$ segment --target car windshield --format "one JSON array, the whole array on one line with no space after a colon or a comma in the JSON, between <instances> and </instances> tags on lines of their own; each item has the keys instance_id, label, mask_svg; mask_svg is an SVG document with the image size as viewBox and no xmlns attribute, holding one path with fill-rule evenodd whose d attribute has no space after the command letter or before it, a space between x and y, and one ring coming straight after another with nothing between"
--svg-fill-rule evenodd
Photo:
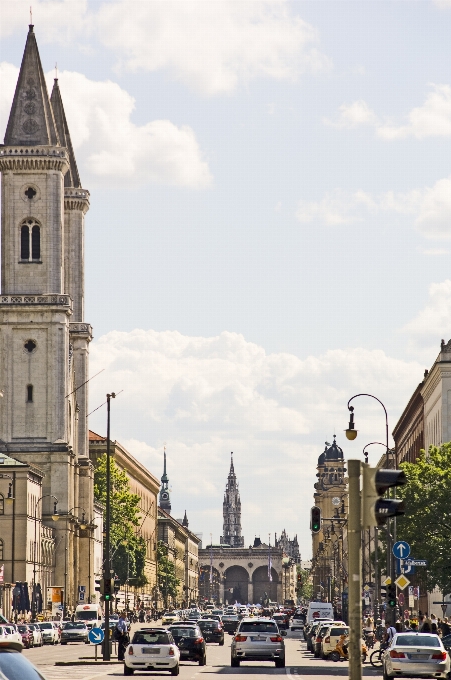
<instances>
[{"instance_id":1,"label":"car windshield","mask_svg":"<svg viewBox=\"0 0 451 680\"><path fill-rule=\"evenodd\" d=\"M27 627L28 626L20 625L19 624L18 629L20 633L24 633L29 632L29 631Z\"/></svg>"},{"instance_id":2,"label":"car windshield","mask_svg":"<svg viewBox=\"0 0 451 680\"><path fill-rule=\"evenodd\" d=\"M235 615L227 615L222 617L224 622L231 621L238 621L239 619L239 617Z\"/></svg>"},{"instance_id":3,"label":"car windshield","mask_svg":"<svg viewBox=\"0 0 451 680\"><path fill-rule=\"evenodd\" d=\"M246 622L242 623L240 627L239 632L260 633L278 633L278 628L274 623L268 622L257 621L253 622Z\"/></svg>"},{"instance_id":4,"label":"car windshield","mask_svg":"<svg viewBox=\"0 0 451 680\"><path fill-rule=\"evenodd\" d=\"M53 627L51 623L45 622L44 623L40 623L39 625L42 631L43 630L52 629Z\"/></svg>"},{"instance_id":5,"label":"car windshield","mask_svg":"<svg viewBox=\"0 0 451 680\"><path fill-rule=\"evenodd\" d=\"M204 620L206 621L200 621L199 623L199 627L202 629L200 630L209 629L218 628L218 623L214 621L208 621Z\"/></svg>"},{"instance_id":6,"label":"car windshield","mask_svg":"<svg viewBox=\"0 0 451 680\"><path fill-rule=\"evenodd\" d=\"M172 643L167 633L159 632L154 632L156 633L138 631L134 635L132 642L132 644L140 644L153 645L155 644L164 645Z\"/></svg>"},{"instance_id":7,"label":"car windshield","mask_svg":"<svg viewBox=\"0 0 451 680\"><path fill-rule=\"evenodd\" d=\"M173 628L171 626L170 631L174 637L188 637L193 638L198 636L198 633L196 629L187 627Z\"/></svg>"},{"instance_id":8,"label":"car windshield","mask_svg":"<svg viewBox=\"0 0 451 680\"><path fill-rule=\"evenodd\" d=\"M0 677L5 678L8 680L45 680L43 676L34 667L26 658L19 653L11 652L2 652L0 655Z\"/></svg>"},{"instance_id":9,"label":"car windshield","mask_svg":"<svg viewBox=\"0 0 451 680\"><path fill-rule=\"evenodd\" d=\"M85 630L87 628L86 627L85 623L79 622L66 622L63 628L64 630L71 629L81 629Z\"/></svg>"},{"instance_id":10,"label":"car windshield","mask_svg":"<svg viewBox=\"0 0 451 680\"><path fill-rule=\"evenodd\" d=\"M82 620L93 620L98 618L98 615L96 611L80 611L76 613L76 618Z\"/></svg>"},{"instance_id":11,"label":"car windshield","mask_svg":"<svg viewBox=\"0 0 451 680\"><path fill-rule=\"evenodd\" d=\"M424 647L440 647L440 641L438 636L432 635L398 635L395 640L395 646L401 646Z\"/></svg>"},{"instance_id":12,"label":"car windshield","mask_svg":"<svg viewBox=\"0 0 451 680\"><path fill-rule=\"evenodd\" d=\"M330 635L335 636L348 635L349 633L349 629L344 627L342 628L335 628L331 629L330 634Z\"/></svg>"}]
</instances>

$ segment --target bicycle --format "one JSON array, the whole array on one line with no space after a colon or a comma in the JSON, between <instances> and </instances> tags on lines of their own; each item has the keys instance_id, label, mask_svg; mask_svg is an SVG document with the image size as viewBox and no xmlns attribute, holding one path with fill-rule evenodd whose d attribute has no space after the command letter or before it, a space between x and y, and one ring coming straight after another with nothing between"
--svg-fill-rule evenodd
<instances>
[{"instance_id":1,"label":"bicycle","mask_svg":"<svg viewBox=\"0 0 451 680\"><path fill-rule=\"evenodd\" d=\"M373 667L377 668L381 668L383 664L382 661L382 656L385 651L386 650L388 645L384 644L381 644L380 648L372 652L370 656L370 662Z\"/></svg>"}]
</instances>

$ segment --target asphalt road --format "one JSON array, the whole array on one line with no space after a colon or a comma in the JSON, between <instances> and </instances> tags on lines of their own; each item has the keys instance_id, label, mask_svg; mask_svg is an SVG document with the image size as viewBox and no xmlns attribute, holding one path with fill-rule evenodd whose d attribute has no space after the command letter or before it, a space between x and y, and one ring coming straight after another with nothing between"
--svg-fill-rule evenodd
<instances>
[{"instance_id":1,"label":"asphalt road","mask_svg":"<svg viewBox=\"0 0 451 680\"><path fill-rule=\"evenodd\" d=\"M207 644L207 666L201 667L192 662L181 662L179 680L209 680L213 673L221 677L217 680L238 680L237 676L242 676L247 679L256 678L263 680L279 676L286 676L302 680L307 680L309 676L315 676L315 680L326 680L333 676L348 677L348 662L336 663L313 658L307 651L300 631L290 632L285 639L286 649L286 669L276 669L273 664L265 662L259 663L245 662L238 668L230 668L230 636L226 635L225 645L221 647L213 643ZM81 656L94 658L94 650L92 645L76 643L65 646L49 646L28 650L24 650L23 654L37 667L47 680L109 680L123 676L123 664L114 663L104 666L82 665L56 666L55 662L79 661ZM145 672L135 672L133 677L138 678L170 677L169 673ZM366 663L364 667L364 676L381 677L381 673ZM138 623L133 628L139 628Z\"/></svg>"}]
</instances>

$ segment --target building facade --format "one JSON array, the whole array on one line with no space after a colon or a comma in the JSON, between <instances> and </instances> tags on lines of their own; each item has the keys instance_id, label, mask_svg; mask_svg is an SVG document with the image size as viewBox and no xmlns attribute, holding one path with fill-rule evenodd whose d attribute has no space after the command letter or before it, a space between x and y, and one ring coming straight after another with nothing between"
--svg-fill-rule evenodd
<instances>
[{"instance_id":1,"label":"building facade","mask_svg":"<svg viewBox=\"0 0 451 680\"><path fill-rule=\"evenodd\" d=\"M233 459L233 453L232 453L229 473L224 496L223 507L223 535L220 540L221 544L227 544L235 548L239 548L244 547L244 537L242 536L241 517L241 503L238 484L234 468Z\"/></svg>"},{"instance_id":2,"label":"building facade","mask_svg":"<svg viewBox=\"0 0 451 680\"><path fill-rule=\"evenodd\" d=\"M165 588L164 578L160 584L160 602L165 607L188 607L189 603L198 601L198 546L201 540L189 530L187 518L185 525L174 518L162 508L158 508L158 539L166 546L168 559L174 566L174 573L179 582L176 598L172 597Z\"/></svg>"},{"instance_id":3,"label":"building facade","mask_svg":"<svg viewBox=\"0 0 451 680\"><path fill-rule=\"evenodd\" d=\"M36 521L37 535L31 559L28 535L17 528L15 539L15 573L10 558L6 578L12 582L19 577L31 580L35 595L45 584L65 586L65 602L71 606L75 603L79 585L87 586L92 577L94 516L93 499L93 469L89 459L87 425L89 344L92 338L92 327L84 320L84 219L89 206L89 192L81 186L57 79L49 98L33 27L30 26L3 145L0 149L0 170L2 174L0 337L0 384L4 393L0 415L0 452L36 471L36 493L29 493L26 511L29 524ZM48 565L45 546L54 540L52 563ZM89 522L86 536L80 532L80 519L83 513ZM55 502L58 510L57 520L53 519ZM30 565L33 560L34 575L30 576ZM42 601L35 596L36 607Z\"/></svg>"},{"instance_id":4,"label":"building facade","mask_svg":"<svg viewBox=\"0 0 451 680\"><path fill-rule=\"evenodd\" d=\"M283 529L279 539L275 534L275 546L283 549L284 553L296 563L301 563L301 558L297 536L296 534L293 539L289 539L289 538L285 529Z\"/></svg>"}]
</instances>

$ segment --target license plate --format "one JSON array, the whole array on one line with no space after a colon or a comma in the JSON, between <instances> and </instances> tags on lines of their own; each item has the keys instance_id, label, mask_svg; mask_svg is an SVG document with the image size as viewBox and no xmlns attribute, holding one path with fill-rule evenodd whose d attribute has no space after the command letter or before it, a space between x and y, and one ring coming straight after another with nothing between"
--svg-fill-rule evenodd
<instances>
[{"instance_id":1,"label":"license plate","mask_svg":"<svg viewBox=\"0 0 451 680\"><path fill-rule=\"evenodd\" d=\"M251 640L254 641L266 641L266 637L262 636L251 636Z\"/></svg>"},{"instance_id":2,"label":"license plate","mask_svg":"<svg viewBox=\"0 0 451 680\"><path fill-rule=\"evenodd\" d=\"M410 659L424 660L429 659L429 654L411 654L410 657Z\"/></svg>"},{"instance_id":3,"label":"license plate","mask_svg":"<svg viewBox=\"0 0 451 680\"><path fill-rule=\"evenodd\" d=\"M142 653L145 654L160 654L160 649L158 648L151 648L153 647L148 648L144 647L146 648L142 648Z\"/></svg>"},{"instance_id":4,"label":"license plate","mask_svg":"<svg viewBox=\"0 0 451 680\"><path fill-rule=\"evenodd\" d=\"M189 650L180 650L180 654L184 656L190 655L189 654Z\"/></svg>"}]
</instances>

